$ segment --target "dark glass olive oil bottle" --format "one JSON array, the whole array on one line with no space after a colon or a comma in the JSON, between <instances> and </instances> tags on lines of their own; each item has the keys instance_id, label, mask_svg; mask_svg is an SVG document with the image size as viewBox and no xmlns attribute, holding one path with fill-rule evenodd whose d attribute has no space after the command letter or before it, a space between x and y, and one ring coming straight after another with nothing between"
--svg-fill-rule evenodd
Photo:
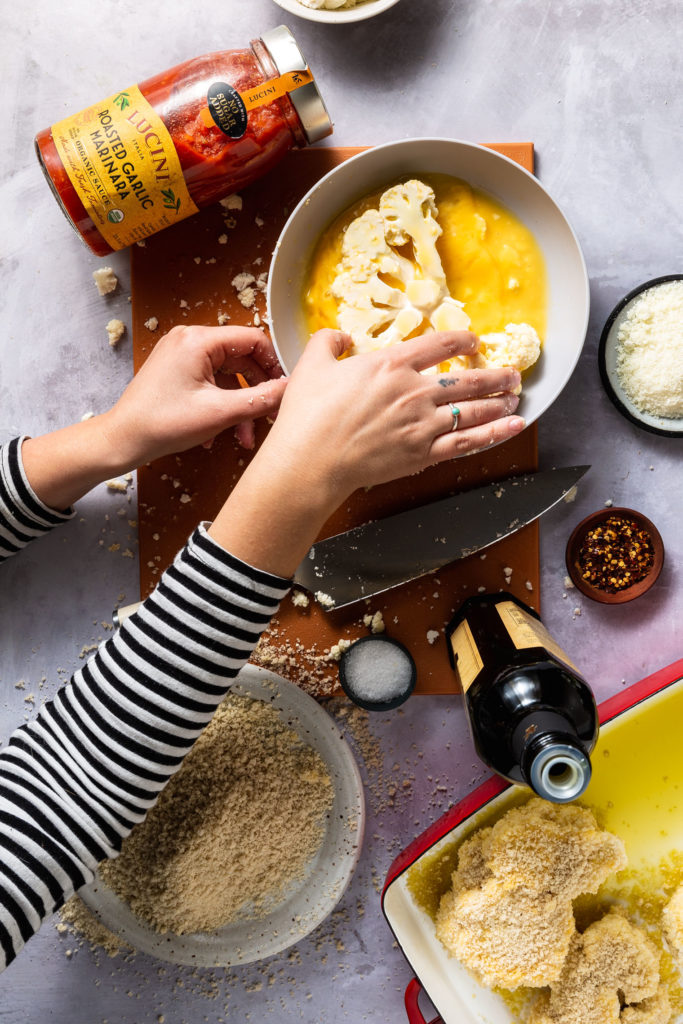
<instances>
[{"instance_id":1,"label":"dark glass olive oil bottle","mask_svg":"<svg viewBox=\"0 0 683 1024\"><path fill-rule=\"evenodd\" d=\"M536 613L508 592L467 599L447 628L451 663L460 679L474 744L480 757L494 770L512 782L529 786L541 797L558 803L572 801L586 789L591 775L590 755L598 736L597 708L591 689L564 651L555 642Z\"/></svg>"}]
</instances>

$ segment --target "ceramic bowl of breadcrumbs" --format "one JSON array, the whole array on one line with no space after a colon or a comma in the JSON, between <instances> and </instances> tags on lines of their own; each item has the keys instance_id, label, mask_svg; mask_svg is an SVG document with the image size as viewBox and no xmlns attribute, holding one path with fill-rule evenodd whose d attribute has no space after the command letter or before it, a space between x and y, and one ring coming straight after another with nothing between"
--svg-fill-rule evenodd
<instances>
[{"instance_id":1,"label":"ceramic bowl of breadcrumbs","mask_svg":"<svg viewBox=\"0 0 683 1024\"><path fill-rule=\"evenodd\" d=\"M647 431L669 437L683 437L683 275L673 274L652 279L632 290L617 304L606 321L600 340L598 356L600 374L605 391L617 410L632 423Z\"/></svg>"},{"instance_id":2,"label":"ceramic bowl of breadcrumbs","mask_svg":"<svg viewBox=\"0 0 683 1024\"><path fill-rule=\"evenodd\" d=\"M622 604L633 600L649 591L661 573L664 561L664 545L658 530L650 520L639 512L628 508L612 507L599 510L589 515L578 524L570 536L566 550L566 566L574 587L587 597L602 604Z\"/></svg>"}]
</instances>

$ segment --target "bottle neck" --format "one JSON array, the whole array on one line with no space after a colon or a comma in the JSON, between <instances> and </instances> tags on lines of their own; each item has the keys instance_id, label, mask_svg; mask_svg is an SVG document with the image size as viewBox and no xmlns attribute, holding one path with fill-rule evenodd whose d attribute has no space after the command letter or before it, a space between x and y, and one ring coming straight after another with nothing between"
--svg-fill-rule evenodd
<instances>
[{"instance_id":1,"label":"bottle neck","mask_svg":"<svg viewBox=\"0 0 683 1024\"><path fill-rule=\"evenodd\" d=\"M589 756L568 720L562 720L561 727L536 734L537 723L519 723L526 735L526 739L523 743L520 759L521 772L527 784L542 798L557 803L566 803L578 798L588 786L591 776L591 765Z\"/></svg>"},{"instance_id":2,"label":"bottle neck","mask_svg":"<svg viewBox=\"0 0 683 1024\"><path fill-rule=\"evenodd\" d=\"M288 93L280 98L279 105L294 139L295 144L299 147L306 147L308 142L300 119ZM260 39L253 39L251 43L252 50L264 75L264 81L276 78L279 72L267 48Z\"/></svg>"}]
</instances>

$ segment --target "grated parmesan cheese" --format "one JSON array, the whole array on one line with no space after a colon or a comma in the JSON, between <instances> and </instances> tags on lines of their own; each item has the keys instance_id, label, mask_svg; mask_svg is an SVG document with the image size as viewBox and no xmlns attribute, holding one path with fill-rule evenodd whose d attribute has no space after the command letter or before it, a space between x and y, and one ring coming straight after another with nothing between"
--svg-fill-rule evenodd
<instances>
[{"instance_id":1,"label":"grated parmesan cheese","mask_svg":"<svg viewBox=\"0 0 683 1024\"><path fill-rule=\"evenodd\" d=\"M619 329L616 368L620 384L630 401L642 412L665 418L683 418L683 280L675 280L647 289L632 303Z\"/></svg>"}]
</instances>

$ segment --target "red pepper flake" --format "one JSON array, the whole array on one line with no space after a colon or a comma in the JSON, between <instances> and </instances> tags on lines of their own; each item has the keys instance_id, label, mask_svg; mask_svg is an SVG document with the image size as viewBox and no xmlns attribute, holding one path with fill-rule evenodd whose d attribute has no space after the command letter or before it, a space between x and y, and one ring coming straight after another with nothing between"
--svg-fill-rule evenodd
<instances>
[{"instance_id":1,"label":"red pepper flake","mask_svg":"<svg viewBox=\"0 0 683 1024\"><path fill-rule=\"evenodd\" d=\"M654 549L650 535L633 520L614 515L587 532L578 553L577 564L583 581L599 589L612 594L629 588L646 577L654 563Z\"/></svg>"}]
</instances>

